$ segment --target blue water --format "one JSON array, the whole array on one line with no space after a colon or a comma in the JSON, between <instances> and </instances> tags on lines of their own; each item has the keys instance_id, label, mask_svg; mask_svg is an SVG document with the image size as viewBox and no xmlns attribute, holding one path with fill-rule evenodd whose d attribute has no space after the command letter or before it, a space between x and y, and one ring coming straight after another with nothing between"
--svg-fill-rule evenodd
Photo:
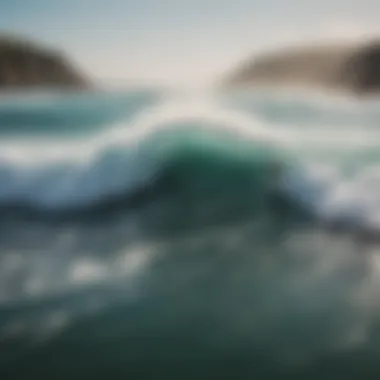
<instances>
[{"instance_id":1,"label":"blue water","mask_svg":"<svg viewBox=\"0 0 380 380\"><path fill-rule=\"evenodd\" d=\"M79 379L91 378L172 379L340 379L379 378L380 372L377 357L380 347L379 271L380 201L379 109L376 100L360 101L298 93L253 92L227 93L193 93L151 90L83 94L27 94L0 98L0 378Z\"/></svg>"}]
</instances>

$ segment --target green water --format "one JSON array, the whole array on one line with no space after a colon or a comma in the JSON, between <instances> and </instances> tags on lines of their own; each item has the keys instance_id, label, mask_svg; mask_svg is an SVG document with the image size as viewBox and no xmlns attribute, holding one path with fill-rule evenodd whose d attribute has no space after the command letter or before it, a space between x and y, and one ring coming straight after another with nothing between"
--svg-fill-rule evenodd
<instances>
[{"instance_id":1,"label":"green water","mask_svg":"<svg viewBox=\"0 0 380 380\"><path fill-rule=\"evenodd\" d=\"M379 377L379 263L376 239L379 193L377 121L380 117L374 103L358 104L304 97L291 100L268 94L227 95L196 106L185 97L179 101L166 94L150 96L123 93L100 101L99 97L49 100L39 98L32 104L15 99L0 107L4 115L4 138L0 151L0 379L154 379L370 379ZM285 177L272 175L271 164L280 163ZM359 239L358 231L375 231L371 239ZM52 114L59 115L48 132L48 121ZM69 126L64 134L53 130Z\"/></svg>"}]
</instances>

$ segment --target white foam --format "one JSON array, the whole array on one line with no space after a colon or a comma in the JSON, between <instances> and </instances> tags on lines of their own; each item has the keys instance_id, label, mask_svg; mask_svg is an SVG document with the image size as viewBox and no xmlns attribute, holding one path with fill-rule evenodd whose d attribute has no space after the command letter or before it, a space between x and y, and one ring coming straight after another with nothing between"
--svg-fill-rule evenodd
<instances>
[{"instance_id":1,"label":"white foam","mask_svg":"<svg viewBox=\"0 0 380 380\"><path fill-rule=\"evenodd\" d=\"M306 168L303 174L289 177L284 185L292 195L323 217L363 218L372 221L371 212L380 201L380 167L375 166L358 170L350 180L345 177L342 161L330 161L325 152L329 150L343 157L349 157L354 161L358 150L364 151L372 147L377 147L380 136L379 131L348 127L336 129L318 128L305 128L295 125L278 127L266 124L252 116L220 106L217 100L209 97L203 98L197 94L192 97L178 97L147 110L127 123L115 125L92 137L79 140L23 139L1 140L0 145L0 202L25 201L47 209L56 209L86 205L113 194L131 191L153 180L158 170L168 157L174 134L192 125L192 133L198 133L199 137L222 132L234 139L287 149L305 160ZM312 153L321 160L315 164L308 155ZM195 130L195 125L199 125L199 129Z\"/></svg>"},{"instance_id":2,"label":"white foam","mask_svg":"<svg viewBox=\"0 0 380 380\"><path fill-rule=\"evenodd\" d=\"M188 102L176 101L153 108L127 124L120 124L86 140L63 141L51 140L9 140L0 142L0 202L17 201L26 201L41 207L52 209L75 207L91 203L109 195L130 191L143 185L152 180L160 166L166 159L162 152L163 145L170 145L170 137L182 127L189 128L189 122L197 121L203 126L197 132L200 136L204 131L225 132L238 139L269 142L275 140L275 134L271 134L250 118L238 112L224 110L211 103L200 101Z\"/></svg>"},{"instance_id":3,"label":"white foam","mask_svg":"<svg viewBox=\"0 0 380 380\"><path fill-rule=\"evenodd\" d=\"M345 174L344 168L331 164L329 168L326 164L319 165L315 164L305 165L304 172L290 172L284 177L283 187L286 192L297 202L301 203L305 206L318 217L326 220L342 222L347 225L375 229L380 231L380 165L373 165L364 170L359 169L348 177Z\"/></svg>"}]
</instances>

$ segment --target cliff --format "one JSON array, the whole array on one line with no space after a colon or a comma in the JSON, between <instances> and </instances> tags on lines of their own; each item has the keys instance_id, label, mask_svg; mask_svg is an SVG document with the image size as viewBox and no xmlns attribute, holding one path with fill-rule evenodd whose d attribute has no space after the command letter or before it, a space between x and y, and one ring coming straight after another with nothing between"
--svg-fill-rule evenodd
<instances>
[{"instance_id":1,"label":"cliff","mask_svg":"<svg viewBox=\"0 0 380 380\"><path fill-rule=\"evenodd\" d=\"M0 37L0 90L7 90L31 88L38 88L77 89L86 89L91 87L89 80L81 73L60 53L45 48L34 43L28 41L7 36Z\"/></svg>"},{"instance_id":2,"label":"cliff","mask_svg":"<svg viewBox=\"0 0 380 380\"><path fill-rule=\"evenodd\" d=\"M318 88L348 92L356 94L367 94L380 92L380 42L374 41L367 44L318 46L289 49L285 51L264 55L256 59L249 60L235 70L222 81L222 86L227 88L261 86L284 86Z\"/></svg>"}]
</instances>

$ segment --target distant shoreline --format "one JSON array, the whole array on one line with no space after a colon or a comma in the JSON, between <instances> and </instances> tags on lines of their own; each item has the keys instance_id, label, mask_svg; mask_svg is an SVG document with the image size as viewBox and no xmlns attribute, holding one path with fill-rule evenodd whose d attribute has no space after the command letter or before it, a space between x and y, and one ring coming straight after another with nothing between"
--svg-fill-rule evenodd
<instances>
[{"instance_id":1,"label":"distant shoreline","mask_svg":"<svg viewBox=\"0 0 380 380\"><path fill-rule=\"evenodd\" d=\"M0 91L12 92L44 89L64 91L86 91L91 90L94 86L88 76L79 69L74 66L70 61L62 52L54 51L34 42L21 38L17 38L10 35L0 36Z\"/></svg>"},{"instance_id":2,"label":"distant shoreline","mask_svg":"<svg viewBox=\"0 0 380 380\"><path fill-rule=\"evenodd\" d=\"M359 96L364 96L380 94L380 41L372 41L367 43L337 44L328 44L317 46L307 46L284 49L280 51L266 54L248 60L225 76L217 86L221 89L280 88L297 88L318 91Z\"/></svg>"}]
</instances>

